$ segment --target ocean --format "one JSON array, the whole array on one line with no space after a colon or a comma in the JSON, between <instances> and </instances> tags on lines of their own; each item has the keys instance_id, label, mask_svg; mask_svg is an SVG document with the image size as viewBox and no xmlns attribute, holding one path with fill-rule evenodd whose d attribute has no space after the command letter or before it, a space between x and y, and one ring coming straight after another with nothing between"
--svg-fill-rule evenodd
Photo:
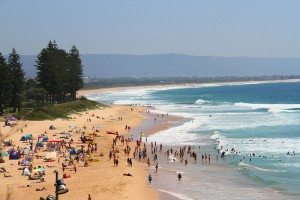
<instances>
[{"instance_id":1,"label":"ocean","mask_svg":"<svg viewBox=\"0 0 300 200\"><path fill-rule=\"evenodd\" d=\"M178 162L171 163L172 159L160 159L160 170L165 173L154 176L154 184L166 199L173 199L169 195L178 199L300 199L300 82L292 81L290 82L270 82L228 83L192 85L151 88L126 89L91 95L87 98L103 102L118 104L140 104L154 107L157 113L167 113L191 119L180 125L150 136L148 140L157 142L169 147L177 148L183 145L191 145L199 155L210 152L213 158L211 164L201 163L193 163L191 167L187 167ZM176 172L183 172L183 181L179 184L176 178ZM219 152L225 152L225 159L214 159Z\"/></svg>"}]
</instances>

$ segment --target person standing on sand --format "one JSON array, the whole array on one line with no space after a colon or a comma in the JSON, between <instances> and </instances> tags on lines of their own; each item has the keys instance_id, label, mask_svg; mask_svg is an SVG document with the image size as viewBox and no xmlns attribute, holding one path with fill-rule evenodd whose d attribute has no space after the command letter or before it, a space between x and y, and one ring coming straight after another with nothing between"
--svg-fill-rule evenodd
<instances>
[{"instance_id":1,"label":"person standing on sand","mask_svg":"<svg viewBox=\"0 0 300 200\"><path fill-rule=\"evenodd\" d=\"M158 170L158 163L157 162L155 168L156 170L156 174Z\"/></svg>"},{"instance_id":2,"label":"person standing on sand","mask_svg":"<svg viewBox=\"0 0 300 200\"><path fill-rule=\"evenodd\" d=\"M90 193L88 196L88 200L92 200Z\"/></svg>"},{"instance_id":3,"label":"person standing on sand","mask_svg":"<svg viewBox=\"0 0 300 200\"><path fill-rule=\"evenodd\" d=\"M152 178L153 177L149 174L148 178L149 184L151 184Z\"/></svg>"},{"instance_id":4,"label":"person standing on sand","mask_svg":"<svg viewBox=\"0 0 300 200\"><path fill-rule=\"evenodd\" d=\"M182 177L181 173L178 173L178 180L180 181Z\"/></svg>"}]
</instances>

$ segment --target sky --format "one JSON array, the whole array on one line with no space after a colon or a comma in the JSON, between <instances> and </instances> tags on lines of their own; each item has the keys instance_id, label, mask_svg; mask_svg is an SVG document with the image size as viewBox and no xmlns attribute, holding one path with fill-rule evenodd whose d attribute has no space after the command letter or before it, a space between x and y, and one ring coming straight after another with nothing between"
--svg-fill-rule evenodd
<instances>
[{"instance_id":1,"label":"sky","mask_svg":"<svg viewBox=\"0 0 300 200\"><path fill-rule=\"evenodd\" d=\"M0 0L0 52L7 55L14 46L19 54L28 55L38 54L47 44L49 40L55 39L59 47L69 50L74 43L82 54L108 54L112 53L131 54L151 54L170 53L234 57L300 57L300 0L294 0L166 0L32 0Z\"/></svg>"}]
</instances>

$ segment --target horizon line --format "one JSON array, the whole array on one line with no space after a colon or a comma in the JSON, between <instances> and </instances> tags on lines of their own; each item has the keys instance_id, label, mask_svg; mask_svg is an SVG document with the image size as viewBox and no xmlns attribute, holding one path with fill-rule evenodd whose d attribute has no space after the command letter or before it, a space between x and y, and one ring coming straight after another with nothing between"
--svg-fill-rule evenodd
<instances>
[{"instance_id":1,"label":"horizon line","mask_svg":"<svg viewBox=\"0 0 300 200\"><path fill-rule=\"evenodd\" d=\"M300 55L299 57L281 57L265 56L267 57L261 56L226 56L208 55L198 55L182 53L162 53L144 54L139 54L121 53L81 53L80 55L115 55L134 56L150 56L169 55L173 55L186 56L199 57L203 57L222 58L258 58L281 59L300 59ZM18 54L21 56L36 56L39 54ZM9 56L6 54L4 54L4 56Z\"/></svg>"}]
</instances>

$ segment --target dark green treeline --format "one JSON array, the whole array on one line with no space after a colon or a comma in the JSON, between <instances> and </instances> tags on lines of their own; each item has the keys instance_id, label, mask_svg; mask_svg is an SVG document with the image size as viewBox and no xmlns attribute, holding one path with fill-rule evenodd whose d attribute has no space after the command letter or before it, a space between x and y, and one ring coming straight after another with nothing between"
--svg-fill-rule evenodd
<instances>
[{"instance_id":1,"label":"dark green treeline","mask_svg":"<svg viewBox=\"0 0 300 200\"><path fill-rule=\"evenodd\" d=\"M12 108L12 112L14 112L21 107L21 99L25 81L24 72L22 68L22 65L20 61L20 57L16 52L14 48L13 48L11 53L10 53L8 58L8 62L7 63L4 57L1 52L0 55L0 114L2 114L5 108L10 107Z\"/></svg>"},{"instance_id":2,"label":"dark green treeline","mask_svg":"<svg viewBox=\"0 0 300 200\"><path fill-rule=\"evenodd\" d=\"M80 56L78 49L73 45L69 53L62 49L59 49L55 42L50 41L47 46L39 54L36 63L37 73L36 82L37 80L37 85L45 90L47 94L47 101L51 103L62 103L69 100L76 100L76 93L83 85L83 71Z\"/></svg>"},{"instance_id":3,"label":"dark green treeline","mask_svg":"<svg viewBox=\"0 0 300 200\"><path fill-rule=\"evenodd\" d=\"M20 57L13 48L6 62L5 57L0 53L0 114L7 110L10 112L15 112L22 108L41 106L48 104L61 103L76 100L76 92L83 87L83 67L81 62L79 50L74 46L72 46L69 52L59 48L55 41L50 41L46 47L41 50L37 57L36 63L37 75L35 79L25 80L25 75L20 61Z\"/></svg>"}]
</instances>

